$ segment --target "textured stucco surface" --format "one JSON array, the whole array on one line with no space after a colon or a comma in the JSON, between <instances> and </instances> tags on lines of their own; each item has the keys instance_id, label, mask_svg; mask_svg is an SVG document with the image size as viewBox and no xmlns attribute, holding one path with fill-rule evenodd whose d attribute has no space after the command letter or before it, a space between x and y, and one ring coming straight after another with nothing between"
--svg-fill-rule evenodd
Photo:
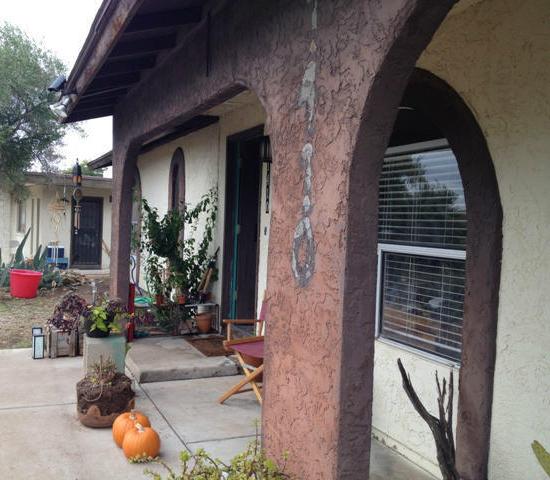
<instances>
[{"instance_id":1,"label":"textured stucco surface","mask_svg":"<svg viewBox=\"0 0 550 480\"><path fill-rule=\"evenodd\" d=\"M503 210L503 248L489 471L489 479L545 479L530 450L532 439L539 439L543 444L550 445L550 368L547 287L550 283L550 254L548 249L550 234L550 203L548 199L548 183L550 179L550 164L548 160L550 120L550 3L544 0L531 0L519 3L511 0L485 0L446 20L418 62L420 66L438 75L455 88L471 108L484 132L495 166Z\"/></svg>"},{"instance_id":2,"label":"textured stucco surface","mask_svg":"<svg viewBox=\"0 0 550 480\"><path fill-rule=\"evenodd\" d=\"M257 94L266 111L266 131L271 137L273 149L273 205L269 248L268 291L270 312L267 336L265 399L263 410L263 439L269 453L278 457L285 451L291 452L288 468L300 478L363 478L368 470L369 460L373 325L362 318L363 309L372 307L372 298L363 299L364 278L359 280L357 267L372 259L372 252L355 259L347 256L350 214L348 210L349 170L367 98L379 71L385 67L385 54L396 46L402 56L394 68L401 89L420 52L452 3L404 0L390 2L313 0L296 2L282 1L229 3L221 13L212 16L208 43L211 48L209 76L205 77L205 51L196 45L205 45L205 27L189 38L195 45L172 53L174 61L165 61L152 76L118 104L114 119L113 171L115 188L113 222L118 231L113 237L113 293L124 295L128 276L125 261L129 252L129 213L131 180L139 144L165 128L200 112L234 95L245 85ZM304 289L297 283L291 267L294 232L304 212L304 168L301 156L305 143L312 144L310 204L307 210L315 241L310 251L315 255L315 271ZM354 236L352 252L366 242ZM345 271L351 269L353 280L345 279ZM314 77L312 73L311 61L316 64ZM392 101L398 103L398 93Z\"/></svg>"}]
</instances>

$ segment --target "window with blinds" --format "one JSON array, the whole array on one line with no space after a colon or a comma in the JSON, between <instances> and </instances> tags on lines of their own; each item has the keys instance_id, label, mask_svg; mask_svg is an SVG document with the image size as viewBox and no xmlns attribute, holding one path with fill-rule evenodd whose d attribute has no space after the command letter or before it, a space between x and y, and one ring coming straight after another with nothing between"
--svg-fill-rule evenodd
<instances>
[{"instance_id":1,"label":"window with blinds","mask_svg":"<svg viewBox=\"0 0 550 480\"><path fill-rule=\"evenodd\" d=\"M380 178L379 225L378 332L382 337L454 362L460 362L461 353L465 272L466 212L463 188L455 156L444 140L388 149Z\"/></svg>"}]
</instances>

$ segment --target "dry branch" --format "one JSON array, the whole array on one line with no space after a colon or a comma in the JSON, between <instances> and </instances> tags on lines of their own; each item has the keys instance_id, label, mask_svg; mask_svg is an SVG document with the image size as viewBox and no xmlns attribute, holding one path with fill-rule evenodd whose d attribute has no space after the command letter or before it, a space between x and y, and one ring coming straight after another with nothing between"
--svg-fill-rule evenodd
<instances>
[{"instance_id":1,"label":"dry branch","mask_svg":"<svg viewBox=\"0 0 550 480\"><path fill-rule=\"evenodd\" d=\"M454 382L453 373L451 370L447 392L447 382L445 378L440 382L437 372L435 373L438 395L437 403L438 403L439 418L429 413L420 400L400 359L398 359L398 365L403 383L403 387L414 408L428 425L433 434L436 446L438 462L443 476L443 480L461 480L456 468L455 461L455 448L452 423L453 419L453 408Z\"/></svg>"}]
</instances>

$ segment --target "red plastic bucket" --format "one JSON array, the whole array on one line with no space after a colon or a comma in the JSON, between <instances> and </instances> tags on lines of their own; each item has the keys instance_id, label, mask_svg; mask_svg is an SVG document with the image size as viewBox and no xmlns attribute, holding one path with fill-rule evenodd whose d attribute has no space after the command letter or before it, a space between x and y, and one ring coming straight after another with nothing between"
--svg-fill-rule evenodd
<instances>
[{"instance_id":1,"label":"red plastic bucket","mask_svg":"<svg viewBox=\"0 0 550 480\"><path fill-rule=\"evenodd\" d=\"M42 273L37 271L28 270L12 269L10 272L10 293L12 297L21 298L35 298L37 295L38 287L42 277Z\"/></svg>"}]
</instances>

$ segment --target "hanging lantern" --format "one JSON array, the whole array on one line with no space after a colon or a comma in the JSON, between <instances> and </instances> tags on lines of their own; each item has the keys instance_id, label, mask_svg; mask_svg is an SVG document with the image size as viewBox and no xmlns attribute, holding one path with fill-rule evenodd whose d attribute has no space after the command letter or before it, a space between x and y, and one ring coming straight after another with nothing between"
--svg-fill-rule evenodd
<instances>
[{"instance_id":1,"label":"hanging lantern","mask_svg":"<svg viewBox=\"0 0 550 480\"><path fill-rule=\"evenodd\" d=\"M270 196L271 166L272 160L271 151L270 140L268 136L264 136L261 141L260 148L260 152L261 162L266 164L265 194L265 213L268 214L270 207Z\"/></svg>"},{"instance_id":2,"label":"hanging lantern","mask_svg":"<svg viewBox=\"0 0 550 480\"><path fill-rule=\"evenodd\" d=\"M73 190L73 198L75 202L74 211L74 219L73 223L74 229L74 233L78 235L78 231L80 228L80 219L81 209L80 202L83 196L82 191L82 170L77 158L76 163L73 168L73 172L72 177L74 189Z\"/></svg>"}]
</instances>

